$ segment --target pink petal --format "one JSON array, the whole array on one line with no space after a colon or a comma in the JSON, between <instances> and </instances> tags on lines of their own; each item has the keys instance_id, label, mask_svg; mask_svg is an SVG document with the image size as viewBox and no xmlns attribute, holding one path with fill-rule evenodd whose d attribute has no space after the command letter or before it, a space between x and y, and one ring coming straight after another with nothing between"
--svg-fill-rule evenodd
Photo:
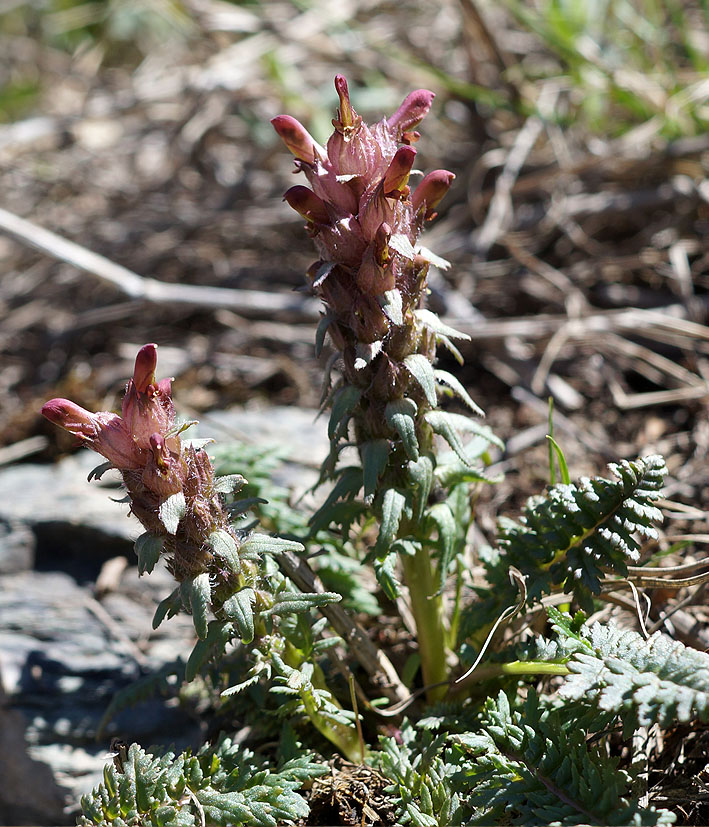
<instances>
[{"instance_id":1,"label":"pink petal","mask_svg":"<svg viewBox=\"0 0 709 827\"><path fill-rule=\"evenodd\" d=\"M322 159L325 153L299 121L288 115L279 115L271 120L272 125L289 150L296 158L309 164L315 164L316 158Z\"/></svg>"},{"instance_id":2,"label":"pink petal","mask_svg":"<svg viewBox=\"0 0 709 827\"><path fill-rule=\"evenodd\" d=\"M430 109L435 96L433 92L423 89L419 89L408 95L397 110L387 121L387 125L400 136L405 132L412 129L421 122Z\"/></svg>"}]
</instances>

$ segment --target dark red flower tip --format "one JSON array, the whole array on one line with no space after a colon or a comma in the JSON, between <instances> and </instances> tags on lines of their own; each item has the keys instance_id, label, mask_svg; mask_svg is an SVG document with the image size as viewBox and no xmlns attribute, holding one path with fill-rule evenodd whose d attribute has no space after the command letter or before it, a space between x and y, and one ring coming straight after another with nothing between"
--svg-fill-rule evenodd
<instances>
[{"instance_id":1,"label":"dark red flower tip","mask_svg":"<svg viewBox=\"0 0 709 827\"><path fill-rule=\"evenodd\" d=\"M301 185L296 185L288 190L284 195L284 200L295 210L310 222L318 224L326 224L330 223L330 219L325 202L308 188Z\"/></svg>"}]
</instances>

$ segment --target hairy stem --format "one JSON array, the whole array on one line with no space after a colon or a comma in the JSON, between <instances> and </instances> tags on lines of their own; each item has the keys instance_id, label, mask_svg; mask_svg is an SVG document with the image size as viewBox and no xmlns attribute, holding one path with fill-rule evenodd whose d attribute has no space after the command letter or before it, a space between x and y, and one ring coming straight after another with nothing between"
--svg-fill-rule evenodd
<instances>
[{"instance_id":1,"label":"hairy stem","mask_svg":"<svg viewBox=\"0 0 709 827\"><path fill-rule=\"evenodd\" d=\"M430 553L425 546L418 550L414 556L404 555L402 559L405 581L409 589L412 609L416 624L419 649L424 683L426 686L447 681L449 677L447 659L448 651L444 621L443 602L441 596L435 596L436 588L431 562ZM432 703L442 698L446 691L446 686L438 686L427 692L427 700Z\"/></svg>"}]
</instances>

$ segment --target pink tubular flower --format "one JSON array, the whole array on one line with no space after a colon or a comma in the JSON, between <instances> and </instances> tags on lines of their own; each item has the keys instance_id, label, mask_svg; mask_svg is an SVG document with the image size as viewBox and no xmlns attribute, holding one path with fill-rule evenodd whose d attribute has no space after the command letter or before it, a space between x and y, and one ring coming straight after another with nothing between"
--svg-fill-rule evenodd
<instances>
[{"instance_id":1,"label":"pink tubular flower","mask_svg":"<svg viewBox=\"0 0 709 827\"><path fill-rule=\"evenodd\" d=\"M298 120L288 115L280 115L273 119L271 123L288 148L296 158L310 164L315 164L316 158L324 157L324 152Z\"/></svg>"},{"instance_id":2,"label":"pink tubular flower","mask_svg":"<svg viewBox=\"0 0 709 827\"><path fill-rule=\"evenodd\" d=\"M157 363L157 345L151 343L143 346L139 351L136 358L133 378L128 383L122 406L122 415L125 428L139 449L145 451L149 450L151 436L156 433L165 434L174 426L175 412L171 396L171 379L166 379L156 382L154 373Z\"/></svg>"},{"instance_id":3,"label":"pink tubular flower","mask_svg":"<svg viewBox=\"0 0 709 827\"><path fill-rule=\"evenodd\" d=\"M72 433L112 463L121 473L131 501L131 510L151 535L163 538L163 550L169 557L169 566L179 581L210 569L214 562L207 540L212 532L219 530L231 533L227 517L215 488L213 467L206 453L183 444L176 430L170 379L156 380L157 348L156 344L147 344L138 351L132 379L128 383L122 406L122 416L109 412L92 413L65 399L52 399L43 406L42 413L49 420ZM174 521L163 516L162 507L173 496L182 503L183 513L175 526Z\"/></svg>"},{"instance_id":4,"label":"pink tubular flower","mask_svg":"<svg viewBox=\"0 0 709 827\"><path fill-rule=\"evenodd\" d=\"M118 468L125 469L139 469L142 463L140 453L130 435L124 427L123 420L118 415L108 412L91 413L67 399L56 398L46 402L41 411L44 417L73 434L103 456Z\"/></svg>"}]
</instances>

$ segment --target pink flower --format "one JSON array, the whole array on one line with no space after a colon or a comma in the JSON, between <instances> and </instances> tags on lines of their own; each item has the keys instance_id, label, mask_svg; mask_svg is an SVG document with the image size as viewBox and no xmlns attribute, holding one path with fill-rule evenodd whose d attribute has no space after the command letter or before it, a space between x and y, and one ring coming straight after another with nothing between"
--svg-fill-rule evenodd
<instances>
[{"instance_id":1,"label":"pink flower","mask_svg":"<svg viewBox=\"0 0 709 827\"><path fill-rule=\"evenodd\" d=\"M76 436L120 469L139 469L143 464L140 452L124 426L123 420L118 415L108 412L91 413L67 399L56 398L46 402L41 411L43 416Z\"/></svg>"},{"instance_id":2,"label":"pink flower","mask_svg":"<svg viewBox=\"0 0 709 827\"><path fill-rule=\"evenodd\" d=\"M395 288L398 273L407 286L415 282L412 260L398 244L398 250L389 250L387 246L390 236L404 237L413 247L426 219L435 215L434 210L450 185L453 174L440 169L426 177L411 195L409 178L417 152L409 145L419 137L413 131L430 109L435 94L427 90L416 90L408 95L394 114L369 127L352 106L345 77L337 75L335 82L339 105L325 152L299 122L285 114L272 119L274 127L296 159L296 168L305 174L311 188L296 186L286 191L285 200L306 219L308 232L312 235L323 262L337 266L319 286L323 299L329 304L338 304L334 280L340 280L344 289L349 291L354 273L356 286L365 294L376 296ZM381 328L381 321L363 325L370 331ZM387 241L382 245L382 226L387 226ZM371 247L376 238L376 256ZM361 304L353 297L352 305Z\"/></svg>"},{"instance_id":3,"label":"pink flower","mask_svg":"<svg viewBox=\"0 0 709 827\"><path fill-rule=\"evenodd\" d=\"M171 394L171 379L156 382L154 373L157 361L157 345L149 344L141 347L136 359L133 377L128 384L122 407L122 417L110 412L91 413L67 399L52 399L44 405L41 412L48 419L78 437L122 471L143 469L152 453L151 438L156 434L162 437L167 434L174 424L175 414ZM168 449L179 451L179 439L171 436L168 440Z\"/></svg>"},{"instance_id":4,"label":"pink flower","mask_svg":"<svg viewBox=\"0 0 709 827\"><path fill-rule=\"evenodd\" d=\"M150 449L150 439L153 434L165 434L174 426L175 412L171 396L171 379L166 379L156 382L154 373L157 363L157 345L152 343L143 346L137 354L133 377L128 383L122 406L122 414L125 428L139 449L146 451Z\"/></svg>"}]
</instances>

